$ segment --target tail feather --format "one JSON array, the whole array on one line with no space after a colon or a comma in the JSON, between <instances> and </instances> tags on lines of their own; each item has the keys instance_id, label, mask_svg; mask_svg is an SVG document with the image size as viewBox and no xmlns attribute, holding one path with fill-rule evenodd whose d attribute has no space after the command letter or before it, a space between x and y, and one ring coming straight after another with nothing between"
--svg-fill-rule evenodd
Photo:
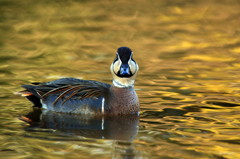
<instances>
[{"instance_id":1,"label":"tail feather","mask_svg":"<svg viewBox=\"0 0 240 159\"><path fill-rule=\"evenodd\" d=\"M32 93L26 90L22 91L16 92L14 94L23 96L24 97L28 96L33 95Z\"/></svg>"},{"instance_id":2,"label":"tail feather","mask_svg":"<svg viewBox=\"0 0 240 159\"><path fill-rule=\"evenodd\" d=\"M21 86L27 90L20 91L15 93L15 94L20 95L25 97L34 104L34 107L38 107L41 108L42 106L41 102L40 101L40 97L38 93L34 90L34 86L32 87L29 85L23 85L25 86Z\"/></svg>"},{"instance_id":3,"label":"tail feather","mask_svg":"<svg viewBox=\"0 0 240 159\"><path fill-rule=\"evenodd\" d=\"M29 92L33 94L31 95L37 96L35 97L41 98L41 95L35 90L37 87L38 86L28 85L23 85L21 86L27 90L24 90Z\"/></svg>"}]
</instances>

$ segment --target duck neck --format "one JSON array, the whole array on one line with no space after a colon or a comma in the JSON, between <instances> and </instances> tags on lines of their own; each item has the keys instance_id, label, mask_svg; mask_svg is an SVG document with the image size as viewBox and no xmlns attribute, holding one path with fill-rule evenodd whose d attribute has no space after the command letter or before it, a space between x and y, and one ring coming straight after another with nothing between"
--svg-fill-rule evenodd
<instances>
[{"instance_id":1,"label":"duck neck","mask_svg":"<svg viewBox=\"0 0 240 159\"><path fill-rule=\"evenodd\" d=\"M134 85L134 80L129 80L127 79L123 81L124 80L120 81L115 79L113 79L113 86L119 88L131 88L132 87L133 89Z\"/></svg>"}]
</instances>

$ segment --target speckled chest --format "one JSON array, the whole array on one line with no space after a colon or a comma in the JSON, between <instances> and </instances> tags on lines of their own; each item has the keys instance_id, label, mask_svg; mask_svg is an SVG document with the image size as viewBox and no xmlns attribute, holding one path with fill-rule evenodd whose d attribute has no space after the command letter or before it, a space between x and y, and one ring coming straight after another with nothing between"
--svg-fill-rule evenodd
<instances>
[{"instance_id":1,"label":"speckled chest","mask_svg":"<svg viewBox=\"0 0 240 159\"><path fill-rule=\"evenodd\" d=\"M111 113L116 114L126 114L137 113L139 110L139 102L138 97L133 87L125 88L120 88L112 86L109 90L108 102L107 103L108 107L107 112L111 111Z\"/></svg>"}]
</instances>

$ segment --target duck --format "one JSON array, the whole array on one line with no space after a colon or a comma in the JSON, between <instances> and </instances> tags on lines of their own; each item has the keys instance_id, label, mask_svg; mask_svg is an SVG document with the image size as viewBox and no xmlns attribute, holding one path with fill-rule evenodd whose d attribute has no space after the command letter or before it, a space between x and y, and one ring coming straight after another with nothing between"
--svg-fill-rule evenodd
<instances>
[{"instance_id":1,"label":"duck","mask_svg":"<svg viewBox=\"0 0 240 159\"><path fill-rule=\"evenodd\" d=\"M140 109L140 105L139 101L138 96L134 88L134 84L139 68L138 64L133 58L133 53L131 49L127 47L121 47L117 49L116 56L110 66L110 70L113 76L112 83L113 84L109 84L97 81L91 80L86 80L68 77L55 80L47 82L36 82L29 85L21 85L25 89L16 93L25 97L35 105L32 107L37 107L47 111L50 111L62 113L78 114L107 115L116 115L139 114Z\"/></svg>"}]
</instances>

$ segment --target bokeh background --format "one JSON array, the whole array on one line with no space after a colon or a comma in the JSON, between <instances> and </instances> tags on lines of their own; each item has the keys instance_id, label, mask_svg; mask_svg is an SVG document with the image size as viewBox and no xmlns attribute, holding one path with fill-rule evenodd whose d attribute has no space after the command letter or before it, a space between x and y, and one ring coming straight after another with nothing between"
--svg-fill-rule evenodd
<instances>
[{"instance_id":1,"label":"bokeh background","mask_svg":"<svg viewBox=\"0 0 240 159\"><path fill-rule=\"evenodd\" d=\"M240 158L240 100L239 96L240 86L240 0L234 0L157 0L142 1L138 0L118 0L114 1L106 0L42 0L38 1L28 0L0 0L0 142L0 158L128 158L146 158L183 159L202 158L222 159L229 158L235 159ZM14 92L21 90L20 86L24 84L47 81L65 77L72 77L95 80L111 83L110 65L115 56L116 49L121 46L128 46L133 50L135 60L139 63L140 69L135 86L141 102L141 114L137 132L132 140L121 142L116 139L100 139L92 137L84 137L84 135L62 130L37 128L27 129L29 125L17 118L31 110L31 104L21 97L14 95Z\"/></svg>"}]
</instances>

